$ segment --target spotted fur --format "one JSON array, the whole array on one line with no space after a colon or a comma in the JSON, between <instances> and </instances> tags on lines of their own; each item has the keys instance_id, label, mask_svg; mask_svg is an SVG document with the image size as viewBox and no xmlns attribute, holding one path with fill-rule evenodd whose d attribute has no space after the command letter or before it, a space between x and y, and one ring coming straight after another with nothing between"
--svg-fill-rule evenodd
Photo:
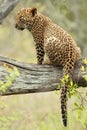
<instances>
[{"instance_id":1,"label":"spotted fur","mask_svg":"<svg viewBox=\"0 0 87 130\"><path fill-rule=\"evenodd\" d=\"M72 77L75 61L80 58L80 49L76 44L72 37L64 30L59 26L57 25L51 20L47 17L39 13L38 13L36 8L24 8L20 10L19 10L18 14L17 14L15 27L20 30L28 29L32 33L35 43L36 50L37 54L37 62L38 64L42 64L43 62L45 52L49 59L51 64L56 65L61 65L63 68L63 77L66 75L68 75L70 80ZM65 83L65 85L61 87L61 110L63 122L64 126L67 126L67 90L69 87L69 83Z\"/></svg>"}]
</instances>

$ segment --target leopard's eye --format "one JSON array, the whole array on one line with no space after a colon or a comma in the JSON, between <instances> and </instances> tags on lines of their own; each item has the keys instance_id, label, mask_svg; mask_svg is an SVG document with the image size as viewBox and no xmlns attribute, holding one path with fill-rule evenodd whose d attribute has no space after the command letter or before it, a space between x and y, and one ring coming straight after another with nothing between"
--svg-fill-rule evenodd
<instances>
[{"instance_id":1,"label":"leopard's eye","mask_svg":"<svg viewBox=\"0 0 87 130\"><path fill-rule=\"evenodd\" d=\"M25 20L23 16L21 16L20 19L21 22L25 22Z\"/></svg>"}]
</instances>

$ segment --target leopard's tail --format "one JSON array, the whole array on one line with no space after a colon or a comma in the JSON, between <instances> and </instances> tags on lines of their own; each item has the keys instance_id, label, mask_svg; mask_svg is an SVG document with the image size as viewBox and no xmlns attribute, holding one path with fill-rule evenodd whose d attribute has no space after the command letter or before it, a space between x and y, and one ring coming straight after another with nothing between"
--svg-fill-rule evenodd
<instances>
[{"instance_id":1,"label":"leopard's tail","mask_svg":"<svg viewBox=\"0 0 87 130\"><path fill-rule=\"evenodd\" d=\"M69 89L70 82L72 78L72 75L74 67L74 62L75 64L74 60L71 59L71 61L67 62L63 69L63 84L61 81L61 111L63 123L66 128L67 125L67 93Z\"/></svg>"},{"instance_id":2,"label":"leopard's tail","mask_svg":"<svg viewBox=\"0 0 87 130\"><path fill-rule=\"evenodd\" d=\"M67 88L68 90L67 84L65 87L64 85L61 89L61 112L62 116L63 124L66 128L67 124Z\"/></svg>"}]
</instances>

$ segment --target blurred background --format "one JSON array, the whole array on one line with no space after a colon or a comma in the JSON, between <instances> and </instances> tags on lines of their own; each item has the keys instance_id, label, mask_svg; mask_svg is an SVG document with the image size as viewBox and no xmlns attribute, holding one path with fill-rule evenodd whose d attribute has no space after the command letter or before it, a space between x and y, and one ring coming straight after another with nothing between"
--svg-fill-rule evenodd
<instances>
[{"instance_id":1,"label":"blurred background","mask_svg":"<svg viewBox=\"0 0 87 130\"><path fill-rule=\"evenodd\" d=\"M62 27L70 33L75 40L77 44L81 47L83 57L86 57L87 53L87 0L34 0L20 0L20 1L11 13L3 20L2 24L0 24L0 55L15 59L19 61L21 61L31 63L36 63L36 55L34 43L32 36L28 30L20 31L15 29L15 18L18 10L23 7L37 7L39 12L40 12L48 16L56 23ZM59 94L55 94L55 92L49 92L45 93L41 93L33 94L22 95L10 96L0 97L0 130L62 130L64 129L62 125L60 106L60 92L57 93ZM73 111L74 107L73 103L75 100L78 101L75 97L72 97L68 103L68 120L69 124L67 129L65 130L75 130L73 129L82 130L87 130L87 123L85 126L83 122L87 122L87 118L82 122L83 121L77 119L77 116L75 111ZM87 111L81 114L83 115L87 114ZM3 1L1 0L0 0L1 3Z\"/></svg>"}]
</instances>

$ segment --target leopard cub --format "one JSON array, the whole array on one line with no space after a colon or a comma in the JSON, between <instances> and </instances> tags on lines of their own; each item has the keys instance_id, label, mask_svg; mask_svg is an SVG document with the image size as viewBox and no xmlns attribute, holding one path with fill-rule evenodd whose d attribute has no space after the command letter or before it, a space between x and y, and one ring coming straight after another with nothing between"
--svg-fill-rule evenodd
<instances>
[{"instance_id":1,"label":"leopard cub","mask_svg":"<svg viewBox=\"0 0 87 130\"><path fill-rule=\"evenodd\" d=\"M80 49L76 44L74 40L71 36L70 34L69 34L58 25L53 22L50 18L38 12L36 8L23 8L19 10L17 15L16 18L16 22L15 27L20 30L28 29L32 34L35 42L36 51L37 55L37 62L38 64L42 64L43 62L45 52L48 57L51 64L56 65L61 65L63 68L63 77L66 75L68 75L70 80L71 78L72 80L73 69L74 71L74 65L76 61L76 60L80 58ZM69 85L67 82L65 85L61 85L61 110L63 122L64 126L67 126L67 91L69 87Z\"/></svg>"}]
</instances>

